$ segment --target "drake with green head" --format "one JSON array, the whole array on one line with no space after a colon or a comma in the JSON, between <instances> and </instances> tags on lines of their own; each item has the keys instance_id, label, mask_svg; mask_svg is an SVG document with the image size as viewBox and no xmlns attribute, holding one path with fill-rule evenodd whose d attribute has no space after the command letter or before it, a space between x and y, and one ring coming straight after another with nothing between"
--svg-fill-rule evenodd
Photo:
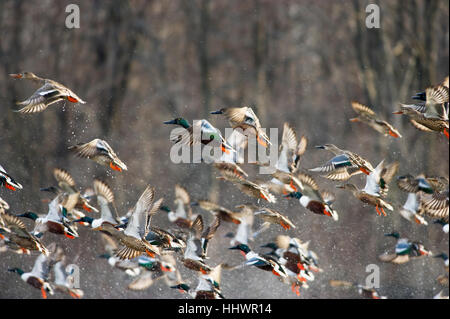
<instances>
[{"instance_id":1,"label":"drake with green head","mask_svg":"<svg viewBox=\"0 0 450 319\"><path fill-rule=\"evenodd\" d=\"M310 211L316 214L321 215L325 215L334 219L332 220L338 221L339 217L338 213L332 207L332 205L335 200L335 196L328 192L320 191L319 187L315 180L310 176L302 173L298 173L296 177L298 181L296 184L298 191L292 192L283 197L290 198L294 198L298 199L301 205L306 208Z\"/></svg>"},{"instance_id":2,"label":"drake with green head","mask_svg":"<svg viewBox=\"0 0 450 319\"><path fill-rule=\"evenodd\" d=\"M45 254L41 254L36 260L31 272L25 272L20 268L9 268L8 271L17 273L23 281L27 283L35 288L40 290L43 298L46 299L47 297L47 293L54 294L53 288L48 281L49 274L51 265L51 261Z\"/></svg>"},{"instance_id":3,"label":"drake with green head","mask_svg":"<svg viewBox=\"0 0 450 319\"><path fill-rule=\"evenodd\" d=\"M174 143L181 143L190 146L194 145L201 144L207 145L214 141L216 144L220 145L221 151L228 154L235 151L227 142L222 135L218 129L211 125L208 121L204 119L200 120L194 122L192 126L183 118L177 118L170 121L163 122L166 124L170 124L177 125L183 127L179 131L178 129L171 132L170 140Z\"/></svg>"},{"instance_id":4,"label":"drake with green head","mask_svg":"<svg viewBox=\"0 0 450 319\"><path fill-rule=\"evenodd\" d=\"M20 190L23 188L22 185L17 182L8 174L4 168L0 165L0 186L4 185L7 189L9 189L13 191Z\"/></svg>"}]
</instances>

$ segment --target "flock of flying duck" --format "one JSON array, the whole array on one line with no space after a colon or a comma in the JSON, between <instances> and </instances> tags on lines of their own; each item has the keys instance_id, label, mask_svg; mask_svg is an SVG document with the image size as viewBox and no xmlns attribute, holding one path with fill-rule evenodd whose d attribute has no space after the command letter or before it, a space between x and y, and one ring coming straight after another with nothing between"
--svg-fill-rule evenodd
<instances>
[{"instance_id":1,"label":"flock of flying duck","mask_svg":"<svg viewBox=\"0 0 450 319\"><path fill-rule=\"evenodd\" d=\"M61 247L55 243L45 244L45 233L57 234L71 239L78 238L78 227L86 227L96 232L104 244L105 253L101 255L112 266L122 270L134 279L127 287L133 290L148 289L156 280L163 279L169 287L178 289L196 298L224 298L220 285L222 270L230 271L251 266L271 273L289 286L295 294L300 295L300 288L307 288L321 270L318 263L318 257L309 247L309 243L283 234L278 235L273 241L262 246L259 253L249 247L255 238L270 227L280 227L281 232L296 228L295 224L282 213L264 206L263 202L274 203L278 200L296 199L308 212L338 221L340 216L333 207L336 197L331 191L320 189L311 173L339 183L336 187L347 191L364 204L372 206L378 215L387 216L386 211L396 211L410 222L425 225L429 222L426 218L443 225L443 231L448 232L449 204L449 183L447 177L429 176L422 174L397 176L399 164L382 161L376 165L356 153L328 144L316 146L333 154L332 158L318 167L307 170L300 167L301 157L306 152L308 141L304 135L299 140L295 131L288 123L284 124L278 159L270 181L252 181L240 165L245 162L242 155L248 144L248 138L241 131L253 136L263 148L271 144L256 115L250 107L222 108L212 113L225 116L234 131L226 140L219 131L206 120L197 121L192 125L181 117L163 123L181 126L180 130L171 134L172 142L188 145L216 143L223 152L220 160L212 164L220 174L219 179L233 184L243 193L255 199L257 204L243 204L231 209L206 200L191 200L188 191L180 185L175 186L175 209L170 208L163 198L156 199L155 187L147 186L134 205L122 217L117 213L113 191L106 182L94 178L93 186L81 192L70 172L56 167L53 172L57 185L42 190L53 194L47 214L41 215L31 212L12 214L8 203L0 198L0 253L14 252L20 254L38 253L33 269L27 272L17 267L7 270L19 274L22 280L40 290L43 298L58 291L76 298L83 298L84 292L75 283L75 274L67 266L67 259ZM419 103L408 105L401 104L401 109L394 114L405 114L416 128L426 132L437 132L449 137L448 105L449 99L448 76L445 81L413 96ZM66 100L72 103L86 103L67 87L54 81L41 78L30 72L9 75L17 79L28 79L41 85L27 100L16 103L22 107L18 112L27 114L44 111L49 105ZM431 256L443 258L447 273L437 278L440 284L448 287L448 258L445 253L434 254L419 242L400 237L397 231L386 235L397 239L395 251L378 256L381 261L402 264L416 258ZM105 140L95 139L90 142L69 147L74 154L119 172L127 171L127 167ZM238 250L246 258L242 264L233 265L223 262L213 266L208 256L208 246L222 223L231 223L236 231L228 234L231 250ZM401 134L389 123L379 118L375 112L363 104L352 102L352 107L358 116L349 121L364 123L387 137L401 138ZM370 298L384 298L375 289L356 283L332 279L331 287L356 288L361 295ZM387 199L390 184L395 179L398 187L408 195L404 206L396 205ZM0 165L0 185L11 191L21 190L22 186ZM156 213L166 214L171 226L168 230L152 225L152 218ZM185 267L197 273L196 287L181 278L180 267ZM357 174L366 174L366 184L362 189L347 181ZM34 220L34 228L29 231L21 218ZM192 213L194 208L209 213L207 225L204 215ZM260 218L262 225L254 231L254 220ZM201 132L200 139L194 132L197 128ZM261 167L269 164L256 162ZM436 298L445 298L441 292Z\"/></svg>"}]
</instances>

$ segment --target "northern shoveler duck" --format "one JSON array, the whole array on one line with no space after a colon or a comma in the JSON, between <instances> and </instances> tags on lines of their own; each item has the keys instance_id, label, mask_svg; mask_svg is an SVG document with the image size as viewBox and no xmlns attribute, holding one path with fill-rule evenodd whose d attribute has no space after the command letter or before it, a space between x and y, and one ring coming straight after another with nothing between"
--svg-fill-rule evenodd
<instances>
[{"instance_id":1,"label":"northern shoveler duck","mask_svg":"<svg viewBox=\"0 0 450 319\"><path fill-rule=\"evenodd\" d=\"M175 258L172 254L166 253L168 254L161 255L158 260L153 260L146 256L141 256L138 261L140 266L144 271L126 287L131 290L140 291L147 289L153 285L157 280L164 279L169 287L176 282L181 282L181 276L179 272L176 267L176 262Z\"/></svg>"},{"instance_id":2,"label":"northern shoveler duck","mask_svg":"<svg viewBox=\"0 0 450 319\"><path fill-rule=\"evenodd\" d=\"M66 100L72 103L78 103L85 104L85 102L72 91L65 86L55 81L39 77L31 72L22 72L24 73L10 74L11 77L18 79L28 79L42 86L37 90L27 99L16 104L24 107L16 112L22 113L35 113L43 111L50 105L63 100Z\"/></svg>"},{"instance_id":3,"label":"northern shoveler duck","mask_svg":"<svg viewBox=\"0 0 450 319\"><path fill-rule=\"evenodd\" d=\"M91 217L86 216L74 221L80 223L88 223L93 229L100 227L103 223L107 223L113 226L116 226L120 224L120 221L117 215L112 213L109 205L114 205L114 194L109 186L105 183L97 179L94 182L94 189L97 196L97 200L100 207L101 216L95 219Z\"/></svg>"},{"instance_id":4,"label":"northern shoveler duck","mask_svg":"<svg viewBox=\"0 0 450 319\"><path fill-rule=\"evenodd\" d=\"M426 215L429 210L433 214L437 215L434 209L423 204L423 200L429 197L427 194L433 194L437 191L445 187L443 183L445 183L444 179L440 177L427 177L423 174L421 174L416 177L408 174L397 178L397 186L403 191L408 192L408 197L407 201L400 211L401 215L408 220L413 221L419 224L428 224L422 215Z\"/></svg>"},{"instance_id":5,"label":"northern shoveler duck","mask_svg":"<svg viewBox=\"0 0 450 319\"><path fill-rule=\"evenodd\" d=\"M77 145L69 147L69 150L73 151L78 157L90 159L99 164L104 166L108 166L112 169L121 172L127 170L127 166L121 161L109 144L105 141L97 138L85 144L81 143Z\"/></svg>"},{"instance_id":6,"label":"northern shoveler duck","mask_svg":"<svg viewBox=\"0 0 450 319\"><path fill-rule=\"evenodd\" d=\"M205 200L199 200L196 202L191 203L191 206L198 206L203 209L211 213L222 221L224 222L228 222L236 224L240 224L241 222L241 218L239 213L235 212L232 211L215 203Z\"/></svg>"},{"instance_id":7,"label":"northern shoveler duck","mask_svg":"<svg viewBox=\"0 0 450 319\"><path fill-rule=\"evenodd\" d=\"M34 220L35 224L32 234L39 238L42 237L45 232L49 232L55 234L64 235L69 238L72 239L79 237L75 227L72 226L65 218L63 214L66 210L62 202L62 194L55 197L49 204L49 209L47 215L42 215L40 216L32 212L27 212L16 216L23 217L28 218Z\"/></svg>"},{"instance_id":8,"label":"northern shoveler duck","mask_svg":"<svg viewBox=\"0 0 450 319\"><path fill-rule=\"evenodd\" d=\"M368 175L373 171L373 167L371 163L365 159L355 153L346 150L342 150L333 144L324 144L326 145L316 146L316 148L320 149L324 149L330 151L336 156L330 160L322 166L315 168L309 170L314 172L329 173L323 177L332 180L336 180L343 181L348 179L354 175L359 174L359 170L365 174Z\"/></svg>"},{"instance_id":9,"label":"northern shoveler duck","mask_svg":"<svg viewBox=\"0 0 450 319\"><path fill-rule=\"evenodd\" d=\"M25 272L19 268L9 268L8 271L17 273L23 281L27 283L35 288L39 289L43 298L47 300L47 293L54 294L54 290L48 280L51 264L51 259L44 254L40 254L36 260L34 264L33 268L31 272Z\"/></svg>"},{"instance_id":10,"label":"northern shoveler duck","mask_svg":"<svg viewBox=\"0 0 450 319\"><path fill-rule=\"evenodd\" d=\"M423 215L425 215L435 219L438 219L448 224L449 218L449 194L448 183L447 185L447 189L441 191L437 190L432 194L421 194L420 199L420 205L419 209Z\"/></svg>"},{"instance_id":11,"label":"northern shoveler duck","mask_svg":"<svg viewBox=\"0 0 450 319\"><path fill-rule=\"evenodd\" d=\"M276 238L275 243L271 243L261 246L273 249L268 256L273 256L279 263L285 267L288 276L286 282L290 284L293 292L298 296L300 296L300 287L308 288L307 281L313 281L315 278L311 271L317 272L321 269L315 266L317 257L314 252L309 252L306 245L296 238L291 238L288 236L280 235Z\"/></svg>"},{"instance_id":12,"label":"northern shoveler duck","mask_svg":"<svg viewBox=\"0 0 450 319\"><path fill-rule=\"evenodd\" d=\"M147 186L134 207L130 218L124 231L120 231L115 227L109 224L104 223L100 226L93 229L102 231L108 234L117 240L124 246L116 251L115 255L121 259L132 259L145 253L151 257L154 257L160 253L159 248L150 244L145 238L149 232L150 222L150 214L154 214L157 210L152 207L154 196L154 188Z\"/></svg>"},{"instance_id":13,"label":"northern shoveler duck","mask_svg":"<svg viewBox=\"0 0 450 319\"><path fill-rule=\"evenodd\" d=\"M228 120L233 129L239 128L244 131L256 136L258 143L264 147L267 147L267 144L271 144L270 140L262 128L260 122L258 118L251 107L230 107L228 108L223 108L217 111L210 112L213 114L223 114Z\"/></svg>"},{"instance_id":14,"label":"northern shoveler duck","mask_svg":"<svg viewBox=\"0 0 450 319\"><path fill-rule=\"evenodd\" d=\"M269 256L262 256L251 250L248 245L243 244L239 244L236 246L231 247L228 249L235 250L239 250L245 258L247 262L235 268L247 266L254 266L262 270L269 271L273 273L276 276L285 278L287 275L285 267L273 258Z\"/></svg>"},{"instance_id":15,"label":"northern shoveler duck","mask_svg":"<svg viewBox=\"0 0 450 319\"><path fill-rule=\"evenodd\" d=\"M11 190L15 191L19 189L20 190L23 188L22 185L17 182L8 174L4 168L0 165L0 186L4 185L6 188Z\"/></svg>"},{"instance_id":16,"label":"northern shoveler duck","mask_svg":"<svg viewBox=\"0 0 450 319\"><path fill-rule=\"evenodd\" d=\"M29 254L30 251L39 251L47 256L49 253L48 249L44 246L38 238L32 234L27 230L25 225L19 218L8 213L5 212L0 214L0 239L4 240L7 246L19 252L25 253Z\"/></svg>"},{"instance_id":17,"label":"northern shoveler duck","mask_svg":"<svg viewBox=\"0 0 450 319\"><path fill-rule=\"evenodd\" d=\"M306 151L307 144L307 140L305 136L301 136L300 141L298 141L297 135L292 127L286 122L283 127L283 131L282 140L281 144L279 148L279 154L277 162L275 168L280 171L288 173L294 173L298 170L301 158L301 157Z\"/></svg>"},{"instance_id":18,"label":"northern shoveler duck","mask_svg":"<svg viewBox=\"0 0 450 319\"><path fill-rule=\"evenodd\" d=\"M446 104L448 104L449 100L449 96L448 77L445 82L440 85L428 88L423 92L418 93L411 98L424 101L425 103L420 104L416 105L419 106L421 111L423 110L424 116L427 118L445 118L448 116L446 108Z\"/></svg>"},{"instance_id":19,"label":"northern shoveler duck","mask_svg":"<svg viewBox=\"0 0 450 319\"><path fill-rule=\"evenodd\" d=\"M194 290L185 283L180 283L171 287L171 288L178 289L180 292L189 294L191 296L195 299L225 299L221 292L220 285L220 281L222 266L222 264L218 264L210 273L206 274L201 274L198 276L199 280L197 287Z\"/></svg>"},{"instance_id":20,"label":"northern shoveler duck","mask_svg":"<svg viewBox=\"0 0 450 319\"><path fill-rule=\"evenodd\" d=\"M160 248L164 250L164 251L173 250L177 251L186 247L186 244L183 239L182 239L168 231L158 227L150 226L149 231L145 238L149 243ZM156 211L160 209L163 200L162 198L155 202L151 210L156 212Z\"/></svg>"},{"instance_id":21,"label":"northern shoveler duck","mask_svg":"<svg viewBox=\"0 0 450 319\"><path fill-rule=\"evenodd\" d=\"M395 162L385 167L384 159L366 179L366 184L363 190L358 189L355 185L351 184L338 185L337 188L346 189L351 191L354 197L355 197L364 203L375 207L378 215L386 215L384 208L386 208L392 211L394 210L393 206L385 200L385 196L387 195L388 185L398 170L398 163Z\"/></svg>"},{"instance_id":22,"label":"northern shoveler duck","mask_svg":"<svg viewBox=\"0 0 450 319\"><path fill-rule=\"evenodd\" d=\"M178 184L175 184L175 200L174 202L177 208L175 212L171 210L168 206L161 206L160 209L168 213L168 218L170 222L181 228L187 228L187 229L191 228L193 222L197 216L192 214L192 210L190 205L191 201L190 196L188 192L185 188Z\"/></svg>"},{"instance_id":23,"label":"northern shoveler duck","mask_svg":"<svg viewBox=\"0 0 450 319\"><path fill-rule=\"evenodd\" d=\"M395 138L400 138L402 137L398 130L395 129L392 125L385 121L378 118L377 114L373 110L367 106L355 101L351 103L353 109L359 116L349 120L352 122L361 122L366 124L378 132L386 136L391 136Z\"/></svg>"},{"instance_id":24,"label":"northern shoveler duck","mask_svg":"<svg viewBox=\"0 0 450 319\"><path fill-rule=\"evenodd\" d=\"M279 155L275 166L276 172L272 174L273 178L268 182L264 184L269 190L279 194L286 194L295 190L292 187L292 183L290 188L286 183L276 177L278 176L283 176L295 173L299 168L301 156L305 153L307 145L307 139L303 135L298 143L296 133L288 123L284 123L282 142L279 148Z\"/></svg>"},{"instance_id":25,"label":"northern shoveler duck","mask_svg":"<svg viewBox=\"0 0 450 319\"><path fill-rule=\"evenodd\" d=\"M331 207L332 204L335 200L335 196L328 192L320 191L318 185L312 177L306 174L300 173L295 176L301 183L296 183L297 187L301 187L296 191L285 195L285 197L290 198L294 198L298 199L301 205L306 208L310 211L316 214L330 216L333 220L338 221L339 217L337 212Z\"/></svg>"},{"instance_id":26,"label":"northern shoveler duck","mask_svg":"<svg viewBox=\"0 0 450 319\"><path fill-rule=\"evenodd\" d=\"M248 245L250 240L251 242L254 238L253 228L254 218L254 210L256 207L252 205L240 205L235 208L241 209L240 214L239 212L240 218L240 222L238 225L237 230L235 234L231 233L227 234L226 236L231 238L230 245L234 246L239 244L243 244Z\"/></svg>"},{"instance_id":27,"label":"northern shoveler duck","mask_svg":"<svg viewBox=\"0 0 450 319\"><path fill-rule=\"evenodd\" d=\"M445 105L448 104L449 98L449 90L447 87L440 85L440 86L428 88L426 91L425 103L408 105L404 104L400 104L400 110L392 113L395 114L403 114L408 116L413 126L420 130L427 132L441 132L449 139L449 127L448 112Z\"/></svg>"},{"instance_id":28,"label":"northern shoveler duck","mask_svg":"<svg viewBox=\"0 0 450 319\"><path fill-rule=\"evenodd\" d=\"M252 182L243 177L239 174L229 170L222 170L221 172L222 176L216 178L220 179L225 180L232 182L236 186L245 194L251 197L257 198L258 200L262 198L263 199L271 203L276 203L276 197L268 191L267 188L262 185Z\"/></svg>"},{"instance_id":29,"label":"northern shoveler duck","mask_svg":"<svg viewBox=\"0 0 450 319\"><path fill-rule=\"evenodd\" d=\"M202 272L204 274L208 273L213 269L205 263L205 259L207 259L207 250L209 241L215 234L220 224L220 220L216 217L210 225L204 230L204 224L202 216L198 215L191 228L191 232L189 235L186 245L186 247L183 258L183 265L188 268L193 270Z\"/></svg>"},{"instance_id":30,"label":"northern shoveler duck","mask_svg":"<svg viewBox=\"0 0 450 319\"><path fill-rule=\"evenodd\" d=\"M173 143L181 143L189 146L201 144L207 145L215 141L213 147L217 145L221 148L222 152L226 153L235 152L231 145L225 140L220 131L205 119L199 120L194 122L192 126L186 120L182 118L177 118L172 120L164 122L164 124L170 124L177 125L181 126L180 130L175 130L171 132L171 136L170 138Z\"/></svg>"},{"instance_id":31,"label":"northern shoveler duck","mask_svg":"<svg viewBox=\"0 0 450 319\"><path fill-rule=\"evenodd\" d=\"M55 168L53 172L54 177L58 183L57 187L52 186L47 188L42 188L41 191L47 191L53 193L57 195L62 194L66 194L69 198L66 200L71 203L74 203L74 207L66 207L69 213L75 208L80 210L84 210L88 212L98 212L98 209L93 206L89 204L89 199L79 191L76 189L76 185L75 181L70 173L63 169Z\"/></svg>"},{"instance_id":32,"label":"northern shoveler duck","mask_svg":"<svg viewBox=\"0 0 450 319\"><path fill-rule=\"evenodd\" d=\"M266 208L260 208L255 211L254 215L262 219L265 223L272 224L277 224L282 225L283 229L287 230L291 228L296 228L296 227L287 217L276 211L272 209Z\"/></svg>"},{"instance_id":33,"label":"northern shoveler duck","mask_svg":"<svg viewBox=\"0 0 450 319\"><path fill-rule=\"evenodd\" d=\"M371 288L360 284L358 283L354 283L346 281L336 280L330 280L330 286L335 287L352 288L356 288L358 292L358 294L364 297L364 298L373 299L387 299L387 297L385 296L381 296L375 288Z\"/></svg>"},{"instance_id":34,"label":"northern shoveler duck","mask_svg":"<svg viewBox=\"0 0 450 319\"><path fill-rule=\"evenodd\" d=\"M136 277L140 274L142 270L138 262L138 258L145 256L145 255L137 257L133 259L127 259L123 260L118 258L115 254L119 247L115 239L104 233L100 233L101 240L105 248L105 252L97 257L101 258L106 259L108 263L111 267L116 268L120 270L125 272L128 276L132 277ZM155 257L150 259L153 261L156 261Z\"/></svg>"},{"instance_id":35,"label":"northern shoveler duck","mask_svg":"<svg viewBox=\"0 0 450 319\"><path fill-rule=\"evenodd\" d=\"M400 238L399 232L389 233L384 235L392 237L397 238L397 243L395 249L395 253L389 254L390 253L385 253L379 256L379 260L396 264L402 264L408 262L413 258L425 256L432 256L432 253L425 248L422 243L416 242L412 242L406 238Z\"/></svg>"}]
</instances>

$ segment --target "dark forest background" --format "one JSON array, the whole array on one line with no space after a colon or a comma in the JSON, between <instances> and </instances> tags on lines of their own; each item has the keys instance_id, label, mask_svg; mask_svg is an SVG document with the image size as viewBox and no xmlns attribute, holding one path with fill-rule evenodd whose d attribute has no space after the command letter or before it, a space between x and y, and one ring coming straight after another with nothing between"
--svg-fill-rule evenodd
<instances>
[{"instance_id":1,"label":"dark forest background","mask_svg":"<svg viewBox=\"0 0 450 319\"><path fill-rule=\"evenodd\" d=\"M417 131L405 117L392 114L400 102L410 102L413 94L442 81L449 73L449 1L425 0L396 1L226 0L121 1L117 0L41 1L1 0L0 8L0 163L25 188L17 193L1 188L0 196L10 204L13 214L30 210L40 213L47 211L46 195L38 190L54 183L52 171L56 166L69 170L81 188L90 187L94 177L102 178L113 187L120 214L124 214L134 204L147 184L155 186L157 195L173 206L175 183L185 186L193 199L209 198L228 208L254 200L244 196L229 183L215 180L218 173L205 164L173 164L169 157L171 128L162 122L182 116L190 121L205 118L221 130L229 126L225 119L208 113L221 107L251 105L265 128L281 127L286 121L309 140L309 148L302 162L302 168L312 168L328 159L329 153L313 149L314 145L332 143L363 155L376 165L383 159L401 161L399 174L448 175L449 141L442 135ZM448 251L448 237L437 225L419 226L402 219L397 211L381 217L348 194L334 188L334 183L316 177L321 186L336 193L339 222L311 214L294 201L282 199L273 207L289 216L298 227L286 233L311 242L310 247L318 254L324 273L318 274L308 290L302 290L302 298L356 298L358 293L328 287L330 278L364 283L366 265L376 263L381 269L381 294L393 298L430 298L441 290L435 278L444 272L442 260L431 258L414 261L404 265L381 264L376 256L395 246L395 240L383 237L383 233L398 230L404 237L421 241L434 252ZM81 268L81 285L87 298L180 298L179 291L167 288L161 281L145 292L126 291L128 277L97 257L103 250L98 234L81 229L80 238L72 240L47 234L43 242L58 241L65 247L69 262L75 261ZM7 74L28 71L65 84L86 101L85 105L57 104L42 113L24 116L14 112L16 101L26 99L36 88L30 82L11 79ZM267 273L251 268L242 271L223 272L222 293L229 298L297 298L289 289ZM66 150L68 146L95 138L106 139L129 168L128 172L107 174L107 170L90 161L76 158ZM0 255L0 298L39 298L39 293L6 269L20 265L26 270L31 270L35 256L19 256L9 252ZM364 125L347 121L354 115L350 105L352 99L367 104L398 129L404 137L398 140L382 136ZM229 240L223 237L233 226L223 225L211 243L210 264L240 262L242 257L234 251L228 251ZM365 27L366 5L377 3L381 10L381 29L369 29ZM80 29L67 29L65 7L71 3L79 4L81 17ZM281 232L281 228L273 226L252 245L257 249ZM389 198L396 205L402 205L407 196L392 185ZM168 227L167 216L161 213L152 220L156 226ZM187 280L196 285L194 273L183 271ZM360 187L364 187L364 178L360 175L352 180ZM253 166L243 166L254 178L258 177Z\"/></svg>"}]
</instances>

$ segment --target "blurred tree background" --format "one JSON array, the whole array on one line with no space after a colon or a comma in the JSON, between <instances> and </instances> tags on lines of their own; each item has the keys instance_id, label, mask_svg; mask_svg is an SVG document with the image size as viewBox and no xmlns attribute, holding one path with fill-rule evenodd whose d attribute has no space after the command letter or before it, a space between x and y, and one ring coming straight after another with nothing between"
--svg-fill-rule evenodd
<instances>
[{"instance_id":1,"label":"blurred tree background","mask_svg":"<svg viewBox=\"0 0 450 319\"><path fill-rule=\"evenodd\" d=\"M68 169L81 188L90 187L94 177L102 178L113 187L120 213L124 214L136 201L147 184L155 186L159 197L164 196L168 205L173 205L173 187L177 183L187 188L193 199L211 198L227 208L254 200L243 196L229 183L215 180L217 173L205 164L173 164L169 159L171 129L162 122L181 116L190 121L205 118L221 130L229 126L225 119L208 113L223 107L251 105L264 126L281 128L286 121L309 140L309 148L302 162L302 168L311 168L328 160L329 154L313 149L314 145L332 143L363 155L376 165L383 159L401 161L400 174L448 175L449 142L441 135L417 131L404 116L392 115L400 102L410 102L411 95L443 80L449 70L449 1L426 0L340 1L290 0L190 0L154 1L46 0L39 1L1 0L0 5L0 163L25 189L14 193L1 188L0 195L11 205L13 214L30 210L40 213L47 212L46 194L39 192L39 188L54 184L52 170L56 167ZM334 279L364 282L366 265L376 263L381 269L381 294L393 298L430 298L440 290L435 278L444 271L442 260L431 258L397 266L378 262L377 255L395 246L395 241L384 237L383 233L397 230L404 236L421 241L434 252L448 252L448 238L437 225L421 226L409 223L394 212L383 218L348 194L335 189L333 183L317 177L321 186L336 193L339 222L311 214L295 202L280 198L274 207L289 216L298 227L286 233L312 242L310 246L318 254L324 273L318 274L308 290L302 290L302 298L356 298L356 292L330 288L327 281ZM97 234L81 229L79 239L71 240L47 234L43 242L58 241L65 247L69 262L75 261L81 268L81 285L87 298L181 298L179 292L165 287L162 282L143 292L126 291L128 277L97 257L103 250ZM15 101L26 99L36 89L30 82L11 79L7 74L28 71L64 83L88 103L84 105L57 103L42 113L31 115L14 114ZM297 296L268 273L251 268L240 271L224 272L222 278L223 294L229 298L292 298ZM92 162L77 158L67 151L68 146L96 138L107 140L130 169L125 173L110 173ZM39 298L39 293L8 272L6 268L21 265L26 270L31 269L35 257L15 255L10 252L0 254L0 298ZM354 116L350 104L353 99L368 105L399 129L404 138L394 139L384 137L367 127L347 120ZM241 262L241 255L227 249L230 241L223 236L234 227L224 224L211 244L211 264ZM372 2L380 6L381 26L378 30L365 28L366 6ZM80 29L65 28L66 6L72 3L80 5ZM256 250L282 231L273 226L252 245ZM407 196L392 185L389 200L401 206ZM157 226L168 227L167 217L162 212L152 220ZM365 184L361 174L352 180L361 188ZM194 274L183 270L186 278L196 285ZM256 170L251 166L244 166L255 180Z\"/></svg>"}]
</instances>

